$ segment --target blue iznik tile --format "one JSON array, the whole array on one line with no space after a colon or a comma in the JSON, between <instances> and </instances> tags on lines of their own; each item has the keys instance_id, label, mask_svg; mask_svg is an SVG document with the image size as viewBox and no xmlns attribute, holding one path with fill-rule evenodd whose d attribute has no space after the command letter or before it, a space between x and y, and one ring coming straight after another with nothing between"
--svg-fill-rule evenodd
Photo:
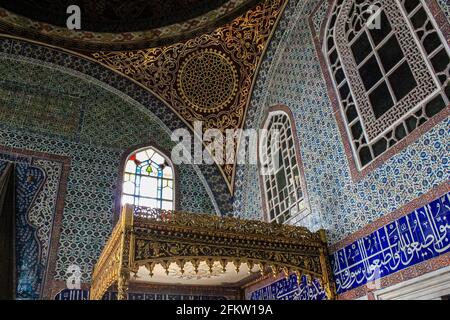
<instances>
[{"instance_id":1,"label":"blue iznik tile","mask_svg":"<svg viewBox=\"0 0 450 320\"><path fill-rule=\"evenodd\" d=\"M364 243L365 255L367 257L371 256L377 253L381 250L381 246L380 246L378 237L376 232L375 232L366 237L363 238Z\"/></svg>"},{"instance_id":2,"label":"blue iznik tile","mask_svg":"<svg viewBox=\"0 0 450 320\"><path fill-rule=\"evenodd\" d=\"M30 224L28 214L35 198L43 185L45 178L45 174L40 168L34 167L27 163L17 163L15 166L16 194L15 192L16 204L16 257L17 279L16 298L21 300L38 299L45 271L40 261L40 245L36 238L36 228Z\"/></svg>"},{"instance_id":3,"label":"blue iznik tile","mask_svg":"<svg viewBox=\"0 0 450 320\"><path fill-rule=\"evenodd\" d=\"M398 245L400 241L400 236L397 223L396 221L389 223L386 227L386 231L387 233L389 246L392 248L398 246Z\"/></svg>"},{"instance_id":4,"label":"blue iznik tile","mask_svg":"<svg viewBox=\"0 0 450 320\"><path fill-rule=\"evenodd\" d=\"M274 282L249 294L250 300L325 300L326 296L318 281L315 279L310 283L308 283L305 276L302 276L299 285L298 283L296 275L292 273L288 278L284 278Z\"/></svg>"},{"instance_id":5,"label":"blue iznik tile","mask_svg":"<svg viewBox=\"0 0 450 320\"><path fill-rule=\"evenodd\" d=\"M356 241L345 249L347 265L349 267L353 265L362 259L364 253L360 249L364 250L363 244L362 241Z\"/></svg>"},{"instance_id":6,"label":"blue iznik tile","mask_svg":"<svg viewBox=\"0 0 450 320\"><path fill-rule=\"evenodd\" d=\"M335 274L338 293L342 293L373 280L376 276L383 277L450 251L448 230L450 230L448 220L449 213L448 198L449 194L447 194L416 210L384 226L370 235L351 244L332 255L332 263L336 266L335 259L342 256L342 250L346 252L346 258L349 263L349 269L339 268ZM379 266L379 275L374 274L374 265Z\"/></svg>"},{"instance_id":7,"label":"blue iznik tile","mask_svg":"<svg viewBox=\"0 0 450 320\"><path fill-rule=\"evenodd\" d=\"M381 247L381 250L385 251L384 250L389 248L390 247L388 239L388 236L385 227L381 228L374 233L376 233L379 240L379 243Z\"/></svg>"},{"instance_id":8,"label":"blue iznik tile","mask_svg":"<svg viewBox=\"0 0 450 320\"><path fill-rule=\"evenodd\" d=\"M339 267L339 270L343 270L347 268L348 266L346 255L346 248L341 250L340 250L336 253L337 263ZM348 251L350 251L353 249L349 248Z\"/></svg>"}]
</instances>

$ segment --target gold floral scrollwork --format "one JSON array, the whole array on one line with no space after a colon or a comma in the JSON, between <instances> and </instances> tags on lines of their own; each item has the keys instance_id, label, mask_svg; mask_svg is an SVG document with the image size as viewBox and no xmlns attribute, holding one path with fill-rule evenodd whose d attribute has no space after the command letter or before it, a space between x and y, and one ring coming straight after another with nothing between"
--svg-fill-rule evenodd
<instances>
[{"instance_id":1,"label":"gold floral scrollwork","mask_svg":"<svg viewBox=\"0 0 450 320\"><path fill-rule=\"evenodd\" d=\"M91 292L91 299L101 299L104 293L113 283L117 283L120 299L126 299L131 270L136 273L141 266L146 268L151 276L156 265L160 265L168 275L172 264L178 265L182 275L186 263L191 263L196 274L199 272L199 267L202 262L206 263L210 273L226 271L228 264L233 264L238 274L244 262L251 271L257 265L263 275L270 272L275 276L282 274L286 276L292 273L297 274L299 281L302 275L320 280L329 298L333 299L335 295L334 284L332 280L325 235L323 231L313 233L303 228L226 217L222 218L210 215L194 214L183 212L170 212L169 216L166 211L152 209L150 214L146 216L146 208L127 206L122 214L123 218L115 229L94 269Z\"/></svg>"},{"instance_id":2,"label":"gold floral scrollwork","mask_svg":"<svg viewBox=\"0 0 450 320\"><path fill-rule=\"evenodd\" d=\"M202 122L204 132L208 129L217 129L224 133L228 129L242 129L253 84L261 60L277 21L287 1L283 0L263 0L256 6L227 24L212 31L188 40L161 47L127 51L101 51L90 53L91 58L120 74L130 78L159 97L192 129L196 121ZM218 166L232 194L235 165L227 163Z\"/></svg>"}]
</instances>

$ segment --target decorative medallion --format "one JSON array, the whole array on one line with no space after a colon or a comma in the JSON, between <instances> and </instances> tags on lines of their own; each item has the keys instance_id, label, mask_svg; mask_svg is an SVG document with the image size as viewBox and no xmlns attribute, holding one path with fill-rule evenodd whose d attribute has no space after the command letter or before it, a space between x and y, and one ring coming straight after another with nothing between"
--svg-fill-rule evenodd
<instances>
[{"instance_id":1,"label":"decorative medallion","mask_svg":"<svg viewBox=\"0 0 450 320\"><path fill-rule=\"evenodd\" d=\"M237 93L238 83L238 77L236 69L229 57L218 51L213 49L203 49L189 55L182 64L177 79L177 84L181 97L188 106L201 113L207 113L218 112L228 105L235 97Z\"/></svg>"},{"instance_id":2,"label":"decorative medallion","mask_svg":"<svg viewBox=\"0 0 450 320\"><path fill-rule=\"evenodd\" d=\"M278 19L286 4L286 0L263 0L256 6L231 22L213 31L185 41L166 46L137 50L84 52L99 63L133 80L160 98L192 129L194 122L201 121L203 130L218 129L225 135L226 130L242 129L254 81L260 62ZM233 192L235 165L229 163L218 166L232 195Z\"/></svg>"},{"instance_id":3,"label":"decorative medallion","mask_svg":"<svg viewBox=\"0 0 450 320\"><path fill-rule=\"evenodd\" d=\"M139 49L136 49L134 38L116 34L111 38L104 34L98 39L93 35L77 31L75 38L70 38L75 44L56 37L42 37L21 32L30 27L20 25L15 16L0 8L0 20L4 25L8 25L6 33L14 35L22 34L21 38L25 37L51 44L58 39L58 48L94 61L139 85L144 89L164 102L183 122L186 127L194 130L194 122L202 122L203 133L209 129L218 129L225 135L227 130L235 130L243 128L251 93L260 63L273 31L288 0L260 0L256 5L231 21L213 30L170 45L147 46L141 49L148 39L139 42ZM233 194L235 171L235 164L228 162L224 164L217 164L230 193ZM113 49L103 44L118 45L122 49ZM237 137L234 142L235 154L239 142ZM165 35L161 34L156 38L162 41ZM88 39L95 39L94 43L88 44ZM0 33L5 30L0 25ZM229 200L223 195L224 202ZM116 37L123 39L116 42ZM132 40L123 42L124 38Z\"/></svg>"}]
</instances>

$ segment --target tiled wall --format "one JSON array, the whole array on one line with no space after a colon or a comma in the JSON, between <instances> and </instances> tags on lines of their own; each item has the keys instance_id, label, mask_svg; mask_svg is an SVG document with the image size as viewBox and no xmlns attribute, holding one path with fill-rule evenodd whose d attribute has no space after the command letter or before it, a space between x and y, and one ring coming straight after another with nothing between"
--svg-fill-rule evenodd
<instances>
[{"instance_id":1,"label":"tiled wall","mask_svg":"<svg viewBox=\"0 0 450 320\"><path fill-rule=\"evenodd\" d=\"M110 92L131 104L136 105L146 113L151 114L154 121L161 123L171 132L181 128L187 128L185 123L181 119L173 110L169 108L149 91L143 88L131 80L93 61L55 49L22 40L11 39L5 36L0 38L0 52L4 55L10 56L20 59L33 60L52 69L63 70L77 77L72 86L75 86L81 82L94 83L105 91ZM222 214L229 214L232 210L232 204L231 197L224 179L223 179L217 166L204 164L198 167L208 186L216 211ZM158 142L163 136L155 134L156 130L147 130L154 133L154 135L144 131L145 139L149 136ZM142 135L136 133L127 136L129 140ZM124 118L120 117L112 124L120 124ZM148 123L143 116L138 123ZM110 116L105 113L100 119L106 119ZM127 130L133 130L134 126L126 126ZM57 111L62 108L55 107ZM30 67L30 73L34 70ZM61 92L60 96L65 95ZM107 109L111 107L106 105Z\"/></svg>"},{"instance_id":2,"label":"tiled wall","mask_svg":"<svg viewBox=\"0 0 450 320\"><path fill-rule=\"evenodd\" d=\"M295 274L285 278L280 279L262 287L250 289L247 295L248 300L326 300L327 298L325 292L318 281L314 279L308 283L306 276L301 277L300 282Z\"/></svg>"},{"instance_id":3,"label":"tiled wall","mask_svg":"<svg viewBox=\"0 0 450 320\"><path fill-rule=\"evenodd\" d=\"M48 235L43 236L40 232L47 224L51 226L54 218L54 212L50 212L45 222L37 228L30 221L38 219L38 215L46 213L33 210L35 199L40 193L45 183L45 188L49 189L49 184L46 180L46 172L42 169L33 165L31 161L17 163L10 178L14 180L15 194L14 192L15 208L15 233L14 231L15 241L14 245L15 253L16 277L15 282L16 286L15 291L17 299L34 299L38 298L42 287L42 280L45 275L45 268L47 265L47 252L40 252L45 250L45 245L48 244ZM4 155L0 153L0 176L4 173L8 162L1 159L5 159ZM47 196L51 202L56 197L55 192L49 191ZM50 173L48 177L51 181L52 177ZM37 240L38 231L41 236Z\"/></svg>"},{"instance_id":4,"label":"tiled wall","mask_svg":"<svg viewBox=\"0 0 450 320\"><path fill-rule=\"evenodd\" d=\"M40 66L28 61L11 60L9 56L1 56L0 61L0 145L3 149L13 148L22 149L69 157L71 162L58 257L56 268L56 280L65 280L67 267L73 263L79 265L83 272L83 281L89 281L92 266L95 262L111 230L115 195L120 162L124 150L133 146L151 142L161 149L170 150L172 144L170 137L156 119L141 111L140 106L128 99L108 91L93 83L66 73L53 66ZM184 166L179 173L180 193L180 209L193 212L215 213L214 208L204 182L193 166Z\"/></svg>"},{"instance_id":5,"label":"tiled wall","mask_svg":"<svg viewBox=\"0 0 450 320\"><path fill-rule=\"evenodd\" d=\"M327 229L330 242L335 243L360 229L368 224L417 198L448 180L448 161L449 119L445 119L436 124L433 128L358 181L352 181L348 160L344 150L343 138L340 134L314 44L308 18L320 1L291 1L267 52L254 90L246 125L250 128L259 128L265 112L269 106L281 104L288 106L294 114L304 169L310 205L310 215L298 223L314 229L323 228ZM259 194L259 184L255 168L240 166L238 175L235 210L237 215L252 217L261 217L261 201L259 197L243 200L245 194ZM325 16L319 11L327 9L322 5L316 16Z\"/></svg>"},{"instance_id":6,"label":"tiled wall","mask_svg":"<svg viewBox=\"0 0 450 320\"><path fill-rule=\"evenodd\" d=\"M436 121L434 126L359 180L352 179L348 158L345 152L343 138L339 129L320 64L319 55L315 46L315 39L322 26L328 7L326 1L310 0L304 1L290 1L266 54L254 90L246 123L247 128L260 128L268 107L281 104L288 106L294 115L301 155L305 173L310 209L309 216L293 223L306 226L313 230L323 228L327 230L330 244L335 244L332 248L343 249L335 253L346 258L350 255L357 260L342 267L337 256L332 257L334 272L337 277L339 294L375 279L369 267L378 257L382 265L380 278L418 264L419 268L412 267L407 275L388 279L382 284L397 283L402 279L426 272L428 264L419 263L437 256L441 257L430 266L430 270L442 267L448 260L448 211L442 201L448 201L449 162L450 118ZM239 166L234 207L236 215L262 219L261 191L256 168L248 166ZM437 232L430 247L418 230L410 228L405 219L413 221L412 217L432 207L434 216L429 219L438 219L442 230ZM398 226L389 234L391 246L370 239L390 226ZM268 292L290 292L288 283L276 282L264 288ZM372 233L362 230L368 226L374 226L374 220L378 226ZM397 253L394 258L388 259L387 247ZM445 8L449 18L448 1L438 1ZM416 206L415 201L426 196L428 200ZM427 256L421 256L423 250L435 250ZM435 201L441 202L441 210L436 210ZM393 221L390 217L393 211L397 216ZM423 249L412 252L415 246ZM358 260L355 252L364 257ZM409 213L408 218L398 218ZM353 243L347 239L352 234ZM311 26L308 20L312 13ZM357 293L348 297L358 297ZM384 217L390 218L384 222Z\"/></svg>"}]
</instances>

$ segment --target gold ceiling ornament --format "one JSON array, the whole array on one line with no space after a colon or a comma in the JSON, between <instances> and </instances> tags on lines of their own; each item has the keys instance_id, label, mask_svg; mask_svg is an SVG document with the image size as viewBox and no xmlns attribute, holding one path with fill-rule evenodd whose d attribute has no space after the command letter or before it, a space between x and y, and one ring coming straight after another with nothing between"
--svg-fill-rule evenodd
<instances>
[{"instance_id":1,"label":"gold ceiling ornament","mask_svg":"<svg viewBox=\"0 0 450 320\"><path fill-rule=\"evenodd\" d=\"M335 287L332 279L324 230L313 233L304 228L228 217L221 218L215 215L168 211L125 205L121 218L114 229L93 271L90 298L94 300L102 299L103 296L112 285L117 284L118 299L123 300L127 299L128 286L132 274L137 274L140 267L145 267L152 277L155 266L160 265L168 275L173 264L183 269L187 263L191 263L197 275L201 263L205 263L212 275L218 268L226 271L227 264L232 263L238 273L242 264L247 264L250 270L257 264L262 274L270 272L277 277L281 272L287 276L292 273L297 274L299 281L302 275L318 279L330 299L335 299Z\"/></svg>"},{"instance_id":2,"label":"gold ceiling ornament","mask_svg":"<svg viewBox=\"0 0 450 320\"><path fill-rule=\"evenodd\" d=\"M235 67L229 57L222 53L214 49L203 49L192 53L183 61L177 76L177 87L184 102L193 109L204 114L213 113L220 111L231 103L237 94L238 86L238 75Z\"/></svg>"},{"instance_id":3,"label":"gold ceiling ornament","mask_svg":"<svg viewBox=\"0 0 450 320\"><path fill-rule=\"evenodd\" d=\"M9 34L24 35L28 38L39 40L43 40L47 43L67 48L93 51L97 51L101 48L111 50L121 50L124 48L131 48L135 49L146 48L179 41L180 38L185 39L204 31L212 30L217 21L229 21L238 14L246 10L252 5L256 4L257 0L230 0L218 7L202 14L184 21L167 25L156 26L150 29L137 31L112 33L110 32L96 32L84 30L69 30L68 28L30 19L23 15L17 14L0 7L0 30L7 32ZM95 6L98 6L98 2L92 1ZM126 5L121 8L128 7Z\"/></svg>"},{"instance_id":4,"label":"gold ceiling ornament","mask_svg":"<svg viewBox=\"0 0 450 320\"><path fill-rule=\"evenodd\" d=\"M112 70L131 79L160 98L192 129L195 121L202 121L204 130L219 129L225 134L226 129L241 129L243 126L252 89L259 65L275 26L287 2L286 0L262 0L259 4L231 22L213 31L185 41L166 46L139 50L84 52L84 54ZM218 165L232 195L235 171L235 164ZM214 85L208 84L210 80Z\"/></svg>"}]
</instances>

